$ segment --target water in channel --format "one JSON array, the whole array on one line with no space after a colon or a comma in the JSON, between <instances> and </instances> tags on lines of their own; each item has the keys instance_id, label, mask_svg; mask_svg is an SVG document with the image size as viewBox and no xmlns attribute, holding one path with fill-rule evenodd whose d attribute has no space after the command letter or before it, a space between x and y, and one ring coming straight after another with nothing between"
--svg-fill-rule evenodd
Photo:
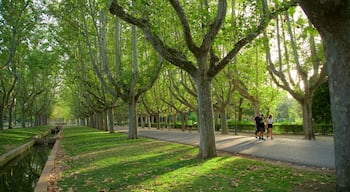
<instances>
[{"instance_id":1,"label":"water in channel","mask_svg":"<svg viewBox=\"0 0 350 192\"><path fill-rule=\"evenodd\" d=\"M32 148L15 159L2 167L0 167L0 192L33 192L36 184L39 178L47 160L52 146L45 144L41 144L39 145L34 145Z\"/></svg>"}]
</instances>

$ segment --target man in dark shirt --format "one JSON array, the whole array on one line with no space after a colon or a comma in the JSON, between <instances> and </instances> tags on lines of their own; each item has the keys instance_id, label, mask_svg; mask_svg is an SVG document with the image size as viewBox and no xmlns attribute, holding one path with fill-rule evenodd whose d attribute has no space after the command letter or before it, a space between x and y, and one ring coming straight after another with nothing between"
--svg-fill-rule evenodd
<instances>
[{"instance_id":1,"label":"man in dark shirt","mask_svg":"<svg viewBox=\"0 0 350 192\"><path fill-rule=\"evenodd\" d=\"M256 130L255 134L257 139L259 136L259 140L264 140L263 135L264 127L265 129L263 115L260 115L259 111L257 114L257 115L254 120L255 120Z\"/></svg>"}]
</instances>

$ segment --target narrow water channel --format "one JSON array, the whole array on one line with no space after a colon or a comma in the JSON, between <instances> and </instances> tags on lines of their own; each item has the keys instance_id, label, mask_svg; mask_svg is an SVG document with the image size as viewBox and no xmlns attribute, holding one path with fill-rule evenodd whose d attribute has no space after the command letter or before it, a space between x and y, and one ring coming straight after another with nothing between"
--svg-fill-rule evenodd
<instances>
[{"instance_id":1,"label":"narrow water channel","mask_svg":"<svg viewBox=\"0 0 350 192\"><path fill-rule=\"evenodd\" d=\"M33 192L36 184L39 178L47 160L52 146L45 144L41 144L39 145L34 145L31 149L2 167L0 167L0 192Z\"/></svg>"}]
</instances>

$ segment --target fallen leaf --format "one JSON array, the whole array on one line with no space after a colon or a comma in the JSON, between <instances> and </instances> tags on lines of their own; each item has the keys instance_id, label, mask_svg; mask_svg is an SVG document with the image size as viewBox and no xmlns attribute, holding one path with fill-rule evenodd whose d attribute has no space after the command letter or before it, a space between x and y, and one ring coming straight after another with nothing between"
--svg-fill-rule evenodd
<instances>
[{"instance_id":1,"label":"fallen leaf","mask_svg":"<svg viewBox=\"0 0 350 192\"><path fill-rule=\"evenodd\" d=\"M88 185L92 182L92 178L91 177L85 180L85 184Z\"/></svg>"},{"instance_id":2,"label":"fallen leaf","mask_svg":"<svg viewBox=\"0 0 350 192\"><path fill-rule=\"evenodd\" d=\"M239 185L237 180L232 180L231 183L231 187L235 188L239 186L237 185Z\"/></svg>"},{"instance_id":3,"label":"fallen leaf","mask_svg":"<svg viewBox=\"0 0 350 192\"><path fill-rule=\"evenodd\" d=\"M113 179L110 177L107 178L102 181L104 183L108 183L112 182Z\"/></svg>"},{"instance_id":4,"label":"fallen leaf","mask_svg":"<svg viewBox=\"0 0 350 192\"><path fill-rule=\"evenodd\" d=\"M137 176L140 176L138 177L143 176L145 175L142 173L138 173Z\"/></svg>"}]
</instances>

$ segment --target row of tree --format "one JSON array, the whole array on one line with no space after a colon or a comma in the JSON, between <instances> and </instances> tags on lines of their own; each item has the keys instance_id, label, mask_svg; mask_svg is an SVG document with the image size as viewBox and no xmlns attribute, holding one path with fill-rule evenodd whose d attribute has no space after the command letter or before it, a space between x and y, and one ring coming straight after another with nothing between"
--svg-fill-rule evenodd
<instances>
[{"instance_id":1,"label":"row of tree","mask_svg":"<svg viewBox=\"0 0 350 192\"><path fill-rule=\"evenodd\" d=\"M148 114L181 112L190 110L200 113L195 101L200 95L199 91L209 90L211 96L200 96L213 99L209 104L224 117L230 107L237 106L238 111L242 110L242 104L252 108L256 111L263 110L270 114L276 106L279 94L276 84L289 92L303 107L305 123L305 138L315 139L311 123L311 102L312 94L319 84L325 80L319 36L296 7L286 11L290 5L273 5L275 12L264 13L263 9L264 3L246 2L238 3L232 0L224 9L232 11L228 17L225 10L221 10L225 15L220 24L214 44L209 48L208 54L204 54L196 45L209 29L208 25L214 16L215 4L204 1L195 5L194 3L173 8L169 3L158 3L154 5L135 3L130 10L149 10L155 26L146 26L155 36L153 40L160 42L160 49L172 57L165 61L151 48L142 31L137 31L134 26L118 20L107 13L106 4L92 1L81 6L78 15L73 11L80 1L49 4L51 12L61 29L58 35L61 43L70 48L66 53L69 61L67 67L66 85L72 85L69 95L80 96L70 100L74 105L73 109L76 116L84 118L120 105L117 97L129 105L130 122L136 121L135 114ZM154 82L158 73L167 78L160 77L154 92L158 92L159 100L166 104L150 104L149 97L154 98L151 92L142 95ZM203 54L207 59L199 59L185 47L191 43L197 54ZM192 31L181 31L191 29L179 20L178 17L193 22ZM181 16L179 8L189 10L202 10L200 14L193 12ZM130 126L130 138L137 138L136 126ZM198 83L210 84L213 88L198 88ZM242 10L250 9L253 13L249 16ZM143 103L139 110L135 112L137 103ZM170 66L172 62L179 62L175 68ZM203 66L198 65L196 60L203 60ZM201 83L195 78L204 78L205 82ZM267 25L273 17L275 24ZM211 122L202 122L210 127ZM156 11L160 9L176 11ZM205 70L210 73L207 78ZM159 68L164 62L163 69ZM274 41L278 43L268 43Z\"/></svg>"},{"instance_id":2,"label":"row of tree","mask_svg":"<svg viewBox=\"0 0 350 192\"><path fill-rule=\"evenodd\" d=\"M194 111L199 118L198 122L203 138L212 138L203 140L203 147L210 146L200 151L206 151L202 158L215 155L213 128L213 111L220 114L223 127L223 133L227 133L226 118L233 105L241 120L244 108L252 108L251 116L258 111L264 110L268 114L274 111L280 95L280 88L284 89L301 104L303 111L303 122L306 139L315 139L312 123L312 95L315 90L326 78L320 37L294 2L285 3L281 2L268 3L264 1L252 2L221 1L217 4L209 1L187 4L182 4L178 1L150 3L142 2L127 3L122 1L112 4L110 11L119 17L113 18L106 8L108 2L100 2L90 1L85 3L77 1L54 2L47 4L49 16L54 19L53 24L57 26L56 40L65 49L64 74L65 84L69 89L64 90L65 99L69 101L74 115L85 123L102 127L110 122L110 130L113 123L113 110L124 104L128 104L129 138L137 138L137 116L183 113L185 111ZM150 88L156 83L155 89Z\"/></svg>"},{"instance_id":3,"label":"row of tree","mask_svg":"<svg viewBox=\"0 0 350 192\"><path fill-rule=\"evenodd\" d=\"M5 46L0 51L2 64L0 69L2 84L1 90L2 112L15 106L25 106L30 112L23 111L23 116L33 116L43 109L47 112L55 91L60 91L69 104L75 117L92 126L103 128L108 123L112 131L114 116L120 118L125 117L126 111L118 109L124 104L128 105L129 139L137 138L137 116L147 114L172 113L181 113L190 109L198 114L200 137L199 158L207 158L216 156L213 111L219 112L224 126L227 111L234 106L237 112L244 109L243 105L250 105L255 113L262 110L272 113L280 88L285 90L301 104L303 113L303 125L306 139L315 139L312 127L312 96L315 90L321 83L326 81L325 59L320 37L314 27L319 31L324 42L330 81L330 90L336 95L332 98L333 104L332 111L336 115L335 135L342 136L335 139L336 154L344 153L348 156L339 156L339 167L344 166L350 152L345 152L345 131L340 131L345 124L337 124L346 118L347 105L343 105L341 97L347 89L334 89L338 87L346 88L347 84L336 79L341 78L346 79L347 70L346 47L342 46L347 40L340 34L338 39L332 36L335 32L326 26L331 25L343 32L348 28L341 28L341 23L347 19L344 2L331 0L322 2L302 1L300 3L313 25L309 23L295 1L245 1L225 0L213 1L205 0L188 3L176 0L160 1L108 1L81 0L41 2L34 3L29 0L13 1L3 0L1 4L1 35ZM342 179L350 171L340 173L338 188L348 187ZM343 16L336 19L327 13ZM318 13L316 7L326 11ZM21 100L19 105L15 105L16 99ZM337 66L343 66L341 71Z\"/></svg>"},{"instance_id":4,"label":"row of tree","mask_svg":"<svg viewBox=\"0 0 350 192\"><path fill-rule=\"evenodd\" d=\"M197 115L200 129L203 134L210 134L209 138L213 138L213 116L213 110L221 116L222 133L228 133L226 117L228 113L237 113L237 119L241 120L246 110L252 116L251 108L255 112L263 110L268 114L275 111L276 103L281 99L280 87L288 92L302 105L305 139L315 139L312 124L312 97L315 90L326 78L320 37L294 3L240 2L230 2L222 1L217 5L207 1L185 5L177 1L152 4L143 2L128 4L123 8L118 4L112 4L110 11L115 14L122 15L125 22L113 17L106 8L107 2L89 1L77 11L76 7L82 3L77 0L71 1L34 4L30 1L20 1L16 7L17 14L8 11L9 1L2 1L4 31L1 33L6 43L1 55L8 61L2 65L2 106L1 115L7 108L9 121L14 123L12 116L16 107L21 110L23 126L27 117L35 117L37 124L43 124L52 110L51 103L57 91L61 91L64 99L68 101L73 115L85 124L113 131L115 116L120 120L126 116L112 113L124 113L124 108L113 110L126 104L128 105L129 138L137 138L137 116L156 116L159 120L160 114L167 116L181 114L185 117L185 112L194 111ZM213 146L214 139L204 141L203 146ZM215 155L215 147L210 147L208 154ZM142 29L136 31L136 26Z\"/></svg>"},{"instance_id":5,"label":"row of tree","mask_svg":"<svg viewBox=\"0 0 350 192\"><path fill-rule=\"evenodd\" d=\"M26 126L26 122L30 122L30 125L40 125L47 124L51 112L57 85L59 84L58 74L60 71L58 64L62 54L54 49L50 37L46 34L50 34L49 27L44 23L43 12L45 8L40 4L35 4L34 2L25 0L13 1L6 1L0 1L0 43L1 41L0 53L0 130L4 129L4 121L9 122L8 128L13 128L17 122L16 120L20 120L22 128Z\"/></svg>"}]
</instances>

